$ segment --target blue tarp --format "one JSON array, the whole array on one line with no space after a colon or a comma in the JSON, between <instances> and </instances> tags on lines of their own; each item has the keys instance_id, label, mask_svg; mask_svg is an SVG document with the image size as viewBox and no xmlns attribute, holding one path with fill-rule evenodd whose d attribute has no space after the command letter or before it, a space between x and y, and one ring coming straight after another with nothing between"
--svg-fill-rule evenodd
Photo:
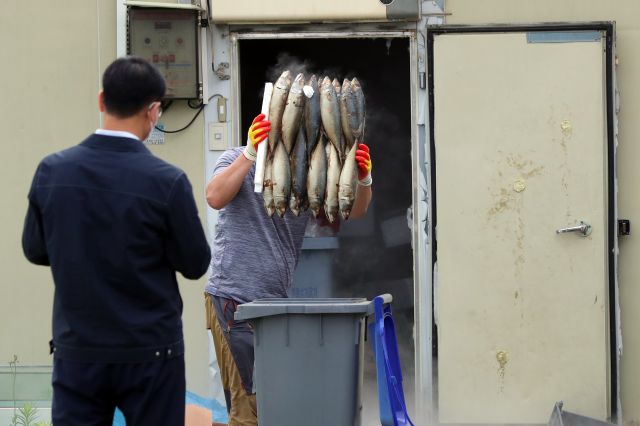
<instances>
[{"instance_id":1,"label":"blue tarp","mask_svg":"<svg viewBox=\"0 0 640 426\"><path fill-rule=\"evenodd\" d=\"M213 417L213 421L223 423L227 423L228 419L226 408L217 401L213 399L207 399L191 392L186 392L186 404L192 404L211 410ZM122 412L118 409L116 409L113 426L127 426Z\"/></svg>"}]
</instances>

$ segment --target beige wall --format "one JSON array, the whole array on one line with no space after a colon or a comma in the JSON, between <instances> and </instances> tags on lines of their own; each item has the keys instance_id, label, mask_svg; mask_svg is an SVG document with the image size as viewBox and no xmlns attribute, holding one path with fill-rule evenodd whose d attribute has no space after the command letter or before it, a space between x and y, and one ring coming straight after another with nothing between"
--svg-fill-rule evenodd
<instances>
[{"instance_id":1,"label":"beige wall","mask_svg":"<svg viewBox=\"0 0 640 426\"><path fill-rule=\"evenodd\" d=\"M0 20L0 40L4 57L2 71L2 97L0 101L0 114L2 118L3 136L0 146L0 161L3 178L0 183L2 195L0 230L1 239L0 267L4 272L0 289L0 324L3 342L0 346L0 363L6 363L13 354L17 354L22 364L50 364L47 343L50 339L50 317L53 292L49 269L31 265L23 257L20 243L22 223L27 205L26 195L37 163L46 154L78 142L89 132L99 126L96 96L100 69L99 65L114 57L115 46L112 27L115 19L115 8L106 1L100 4L100 38L97 31L98 12L96 2L75 0L61 13L59 3L40 2L37 7L31 2L12 0L4 2Z\"/></svg>"},{"instance_id":2,"label":"beige wall","mask_svg":"<svg viewBox=\"0 0 640 426\"><path fill-rule=\"evenodd\" d=\"M5 0L0 15L0 41L3 58L0 111L3 133L0 149L0 166L3 178L0 183L3 201L0 205L0 270L4 271L0 286L0 365L5 364L16 354L22 365L50 365L47 342L51 339L51 312L53 285L49 269L29 264L22 255L20 238L27 201L26 196L36 165L45 155L77 143L101 124L96 100L102 71L116 56L116 0L72 0L60 2ZM187 388L201 395L207 394L208 343L203 320L203 279L197 282L181 280L181 289L185 307L183 319L187 349ZM187 131L166 137L165 145L152 147L152 152L184 169L189 176L204 219L204 198L203 118L199 117ZM183 102L177 102L161 117L167 129L180 128L190 120L194 111L186 108Z\"/></svg>"},{"instance_id":3,"label":"beige wall","mask_svg":"<svg viewBox=\"0 0 640 426\"><path fill-rule=\"evenodd\" d=\"M637 118L640 114L640 57L637 52L640 47L640 2L633 0L599 1L589 0L446 0L446 10L453 14L445 19L448 24L527 23L533 22L592 21L612 20L617 22L617 53L620 61L617 70L618 85L621 97L618 162L619 194L619 217L631 219L632 223L637 225L640 214L640 197L637 190L637 184L640 180L640 168L636 166L640 155L640 122ZM640 301L640 264L637 260L640 256L640 242L634 232L631 236L620 238L620 287L622 319L622 332L624 349L621 366L621 392L625 424L637 426L640 422L640 327L640 311L637 306Z\"/></svg>"}]
</instances>

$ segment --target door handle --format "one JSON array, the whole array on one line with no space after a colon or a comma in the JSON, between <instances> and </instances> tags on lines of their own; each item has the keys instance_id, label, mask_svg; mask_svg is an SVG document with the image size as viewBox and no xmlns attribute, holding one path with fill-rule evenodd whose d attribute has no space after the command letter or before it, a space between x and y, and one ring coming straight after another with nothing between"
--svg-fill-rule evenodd
<instances>
[{"instance_id":1,"label":"door handle","mask_svg":"<svg viewBox=\"0 0 640 426\"><path fill-rule=\"evenodd\" d=\"M582 237L583 236L587 236L591 234L592 230L592 229L591 225L583 221L580 221L580 225L575 226L571 227L557 229L556 232L557 234L573 232L580 233Z\"/></svg>"}]
</instances>

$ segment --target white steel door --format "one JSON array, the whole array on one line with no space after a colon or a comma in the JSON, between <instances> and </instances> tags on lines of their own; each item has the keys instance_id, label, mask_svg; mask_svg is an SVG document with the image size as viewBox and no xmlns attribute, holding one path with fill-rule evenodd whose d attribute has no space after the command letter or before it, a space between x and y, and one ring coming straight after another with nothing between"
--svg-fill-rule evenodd
<instances>
[{"instance_id":1,"label":"white steel door","mask_svg":"<svg viewBox=\"0 0 640 426\"><path fill-rule=\"evenodd\" d=\"M524 31L447 33L433 35L433 139L435 146L436 265L435 269L439 416L442 423L547 423L555 401L564 401L565 410L604 420L610 416L609 262L610 156L607 130L606 37L600 32L558 32L545 34ZM557 233L557 229L579 227L582 221L591 227L584 231Z\"/></svg>"}]
</instances>

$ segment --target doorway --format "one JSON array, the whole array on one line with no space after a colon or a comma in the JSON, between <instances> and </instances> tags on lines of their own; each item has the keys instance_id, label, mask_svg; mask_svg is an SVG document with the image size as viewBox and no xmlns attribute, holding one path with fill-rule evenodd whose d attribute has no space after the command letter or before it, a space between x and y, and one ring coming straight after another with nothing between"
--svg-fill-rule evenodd
<instances>
[{"instance_id":1,"label":"doorway","mask_svg":"<svg viewBox=\"0 0 640 426\"><path fill-rule=\"evenodd\" d=\"M237 47L241 129L246 129L261 107L264 82L274 82L286 68L294 74L301 73L333 76L340 79L357 77L363 88L366 100L366 127L364 141L371 149L373 168L373 199L366 217L341 223L337 226L329 227L311 220L290 293L290 297L365 297L369 299L386 292L393 295L392 305L403 371L405 395L409 411L413 415L414 389L414 271L410 229L412 198L412 114L410 40L406 33L381 36L336 35L331 37L306 36L298 34L292 37L264 38L251 34L248 38L238 35ZM379 424L375 372L370 342L365 343L365 380L363 392L363 426Z\"/></svg>"}]
</instances>

